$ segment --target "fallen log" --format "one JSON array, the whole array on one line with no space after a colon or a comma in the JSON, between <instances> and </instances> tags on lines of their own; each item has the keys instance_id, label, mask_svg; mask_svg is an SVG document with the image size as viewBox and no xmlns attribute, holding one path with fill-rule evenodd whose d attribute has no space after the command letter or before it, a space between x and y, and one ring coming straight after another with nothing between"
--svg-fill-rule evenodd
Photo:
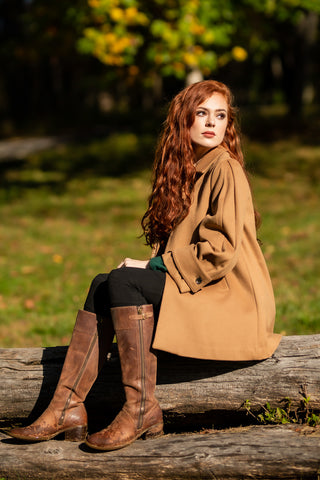
<instances>
[{"instance_id":1,"label":"fallen log","mask_svg":"<svg viewBox=\"0 0 320 480\"><path fill-rule=\"evenodd\" d=\"M44 480L61 479L94 480L98 479L119 480L158 480L173 479L177 480L232 479L309 479L317 480L320 473L320 432L318 428L290 426L256 426L197 434L168 435L154 440L138 440L127 448L111 452L99 452L95 454L84 446L75 443L56 440L34 444L20 444L15 440L0 433L0 476L11 480L40 478Z\"/></svg>"},{"instance_id":2,"label":"fallen log","mask_svg":"<svg viewBox=\"0 0 320 480\"><path fill-rule=\"evenodd\" d=\"M243 420L245 413L244 402L250 400L252 412L258 412L265 403L269 402L272 407L283 406L284 398L290 398L292 408L298 408L303 398L310 397L308 406L316 412L320 412L320 335L283 337L278 348L272 357L264 361L252 362L226 362L197 360L160 353L158 365L158 381L156 393L168 424L172 421L181 420L181 424L188 428L193 425L230 425L237 416ZM0 349L0 420L2 426L23 421L31 421L40 414L49 403L59 377L67 347L54 347L50 348ZM123 396L119 362L117 356L113 355L106 363L88 397L86 403L92 422L103 417L107 424L120 406L120 400Z\"/></svg>"}]
</instances>

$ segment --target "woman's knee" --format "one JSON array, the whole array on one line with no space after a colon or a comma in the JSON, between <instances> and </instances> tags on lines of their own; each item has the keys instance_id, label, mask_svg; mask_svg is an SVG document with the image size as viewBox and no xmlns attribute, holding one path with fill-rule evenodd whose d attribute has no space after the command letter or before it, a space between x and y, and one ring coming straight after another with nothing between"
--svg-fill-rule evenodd
<instances>
[{"instance_id":1,"label":"woman's knee","mask_svg":"<svg viewBox=\"0 0 320 480\"><path fill-rule=\"evenodd\" d=\"M107 281L108 275L106 274L99 274L94 277L94 278L91 283L87 296L84 306L84 310L89 311L93 313L97 313L97 297L99 297L99 291L102 290L103 283Z\"/></svg>"},{"instance_id":2,"label":"woman's knee","mask_svg":"<svg viewBox=\"0 0 320 480\"><path fill-rule=\"evenodd\" d=\"M90 290L94 292L100 284L108 280L108 274L102 273L99 274L97 274L93 279L91 283Z\"/></svg>"},{"instance_id":3,"label":"woman's knee","mask_svg":"<svg viewBox=\"0 0 320 480\"><path fill-rule=\"evenodd\" d=\"M140 293L138 284L135 273L135 269L127 267L125 268L121 268L115 269L111 271L108 277L107 286L108 296L110 300L110 306L116 306L139 305L144 303Z\"/></svg>"},{"instance_id":4,"label":"woman's knee","mask_svg":"<svg viewBox=\"0 0 320 480\"><path fill-rule=\"evenodd\" d=\"M115 290L120 289L127 283L127 279L128 277L127 273L125 269L117 268L118 269L114 269L109 273L107 281L107 286L108 292L109 292L113 293Z\"/></svg>"}]
</instances>

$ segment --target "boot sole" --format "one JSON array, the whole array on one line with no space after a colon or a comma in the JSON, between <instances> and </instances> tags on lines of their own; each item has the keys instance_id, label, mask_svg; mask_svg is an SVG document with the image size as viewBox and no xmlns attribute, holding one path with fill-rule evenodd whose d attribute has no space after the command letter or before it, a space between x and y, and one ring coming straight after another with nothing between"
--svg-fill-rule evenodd
<instances>
[{"instance_id":1,"label":"boot sole","mask_svg":"<svg viewBox=\"0 0 320 480\"><path fill-rule=\"evenodd\" d=\"M31 443L51 440L59 435L64 433L64 440L69 441L78 442L82 442L85 440L87 433L87 426L77 426L74 427L63 429L50 435L47 435L41 438L31 437L27 435L12 434L10 431L7 431L6 434L16 439Z\"/></svg>"},{"instance_id":2,"label":"boot sole","mask_svg":"<svg viewBox=\"0 0 320 480\"><path fill-rule=\"evenodd\" d=\"M140 432L132 439L123 443L116 445L104 446L100 446L90 443L87 438L84 443L92 449L103 451L111 451L120 449L125 447L129 445L139 438L144 437L144 439L149 439L156 438L164 434L163 429L163 423L160 423L147 428Z\"/></svg>"}]
</instances>

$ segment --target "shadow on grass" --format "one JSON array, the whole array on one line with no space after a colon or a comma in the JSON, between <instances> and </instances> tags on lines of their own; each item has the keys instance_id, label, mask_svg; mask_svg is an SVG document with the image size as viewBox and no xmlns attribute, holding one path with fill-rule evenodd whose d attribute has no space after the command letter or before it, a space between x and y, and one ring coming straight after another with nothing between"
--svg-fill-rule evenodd
<instances>
[{"instance_id":1,"label":"shadow on grass","mask_svg":"<svg viewBox=\"0 0 320 480\"><path fill-rule=\"evenodd\" d=\"M69 181L76 178L119 177L136 173L142 170L151 168L154 156L155 143L156 139L153 135L149 134L120 133L121 134L112 134L105 138L88 139L84 140L78 138L70 143L60 144L50 150L33 153L22 159L10 158L0 161L0 187L5 190L17 191L21 189L32 189L42 187L56 191L63 190Z\"/></svg>"},{"instance_id":2,"label":"shadow on grass","mask_svg":"<svg viewBox=\"0 0 320 480\"><path fill-rule=\"evenodd\" d=\"M45 188L56 192L63 191L70 180L78 178L120 177L137 173L152 166L157 137L155 119L151 118L149 126L137 119L136 124L132 124L132 128L126 127L121 128L117 118L113 129L109 126L109 132L106 136L106 128L91 136L87 133L74 136L72 140L64 143L58 142L56 146L48 150L30 154L24 158L9 158L0 161L0 188L6 192L19 193L19 190ZM320 139L318 133L320 126L320 117L316 110L303 119L297 120L274 111L259 113L244 108L242 115L242 129L246 136L244 143L245 156L249 170L255 174L268 178L275 178L287 172L303 176L312 183L320 179L320 163L319 159ZM162 123L157 117L158 126Z\"/></svg>"}]
</instances>

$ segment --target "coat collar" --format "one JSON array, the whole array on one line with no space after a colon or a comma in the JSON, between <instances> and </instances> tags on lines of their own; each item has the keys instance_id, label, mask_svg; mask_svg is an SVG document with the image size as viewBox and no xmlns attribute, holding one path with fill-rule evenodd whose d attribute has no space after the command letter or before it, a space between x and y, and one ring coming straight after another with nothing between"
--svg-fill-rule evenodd
<instances>
[{"instance_id":1,"label":"coat collar","mask_svg":"<svg viewBox=\"0 0 320 480\"><path fill-rule=\"evenodd\" d=\"M226 149L220 145L212 149L202 156L195 165L196 171L198 173L204 173L207 168L220 157L222 153L226 153Z\"/></svg>"}]
</instances>

